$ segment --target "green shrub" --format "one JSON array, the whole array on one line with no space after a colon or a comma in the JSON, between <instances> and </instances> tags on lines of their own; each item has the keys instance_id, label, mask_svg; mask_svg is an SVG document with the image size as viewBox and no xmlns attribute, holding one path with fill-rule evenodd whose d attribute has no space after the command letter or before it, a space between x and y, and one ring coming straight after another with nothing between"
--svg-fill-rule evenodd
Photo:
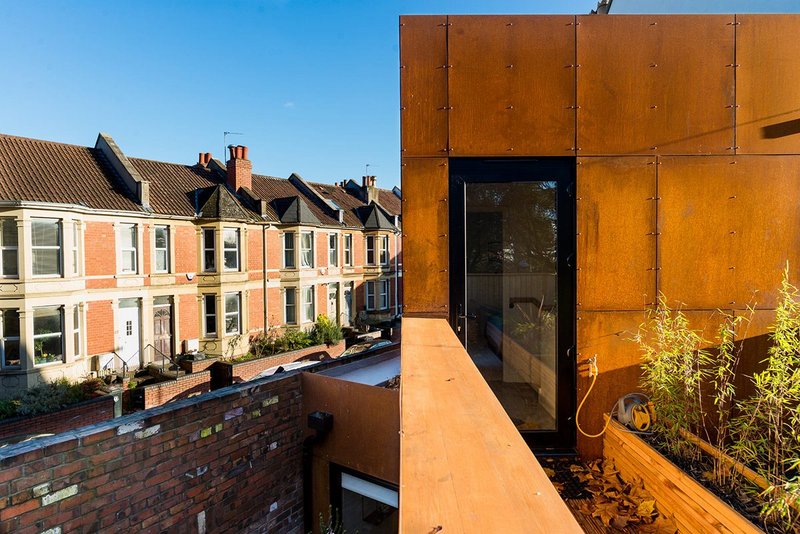
<instances>
[{"instance_id":1,"label":"green shrub","mask_svg":"<svg viewBox=\"0 0 800 534\"><path fill-rule=\"evenodd\" d=\"M286 329L282 335L278 336L274 330L260 334L251 339L250 346L250 350L247 355L230 360L235 363L270 356L281 353L305 348L314 344L310 335L302 329Z\"/></svg>"},{"instance_id":2,"label":"green shrub","mask_svg":"<svg viewBox=\"0 0 800 534\"><path fill-rule=\"evenodd\" d=\"M755 393L737 405L739 415L731 422L732 448L736 457L769 481L771 488L762 495L765 501L761 516L768 520L777 521L790 528L800 528L800 512L790 505L800 503L800 485L797 478L797 470L800 465L800 394L800 294L797 288L789 283L787 266L780 291L781 300L776 310L775 324L770 328L771 346L765 361L766 368L752 377Z\"/></svg>"},{"instance_id":3,"label":"green shrub","mask_svg":"<svg viewBox=\"0 0 800 534\"><path fill-rule=\"evenodd\" d=\"M51 382L41 384L29 389L21 395L19 400L20 404L16 414L30 416L58 411L64 407L88 399L80 383L72 383L64 377Z\"/></svg>"},{"instance_id":4,"label":"green shrub","mask_svg":"<svg viewBox=\"0 0 800 534\"><path fill-rule=\"evenodd\" d=\"M326 315L320 314L318 316L313 330L311 336L315 344L333 344L343 339L343 334L341 328Z\"/></svg>"},{"instance_id":5,"label":"green shrub","mask_svg":"<svg viewBox=\"0 0 800 534\"><path fill-rule=\"evenodd\" d=\"M9 418L13 417L17 415L17 411L19 407L19 400L11 399L9 400L0 400L0 420Z\"/></svg>"},{"instance_id":6,"label":"green shrub","mask_svg":"<svg viewBox=\"0 0 800 534\"><path fill-rule=\"evenodd\" d=\"M697 449L689 445L681 435L682 430L697 433L699 425L703 422L701 395L701 386L709 377L710 354L703 347L705 342L699 331L690 329L685 315L679 310L670 310L664 295L660 295L657 307L648 313L646 320L640 327L635 338L643 352L642 375L641 384L658 410L656 428L664 437L666 444L673 453L687 458L698 455Z\"/></svg>"}]
</instances>

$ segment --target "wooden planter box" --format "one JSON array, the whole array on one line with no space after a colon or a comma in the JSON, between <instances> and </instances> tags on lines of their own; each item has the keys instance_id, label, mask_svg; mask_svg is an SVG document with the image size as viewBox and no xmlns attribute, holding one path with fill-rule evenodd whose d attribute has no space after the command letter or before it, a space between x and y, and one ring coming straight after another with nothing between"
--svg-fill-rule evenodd
<instances>
[{"instance_id":1,"label":"wooden planter box","mask_svg":"<svg viewBox=\"0 0 800 534\"><path fill-rule=\"evenodd\" d=\"M621 477L627 481L632 481L636 478L641 479L645 487L656 500L659 512L673 519L681 532L758 533L763 532L747 519L689 476L636 435L625 431L617 421L613 421L604 435L604 456L607 461L613 462Z\"/></svg>"}]
</instances>

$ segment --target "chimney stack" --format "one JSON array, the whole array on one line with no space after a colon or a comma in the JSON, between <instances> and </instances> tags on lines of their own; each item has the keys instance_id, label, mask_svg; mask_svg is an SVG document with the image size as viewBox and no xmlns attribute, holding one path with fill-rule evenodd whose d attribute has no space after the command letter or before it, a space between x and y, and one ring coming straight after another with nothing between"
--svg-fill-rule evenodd
<instances>
[{"instance_id":1,"label":"chimney stack","mask_svg":"<svg viewBox=\"0 0 800 534\"><path fill-rule=\"evenodd\" d=\"M366 203L368 204L372 202L378 202L378 190L376 186L376 176L362 176L362 187L363 197Z\"/></svg>"},{"instance_id":2,"label":"chimney stack","mask_svg":"<svg viewBox=\"0 0 800 534\"><path fill-rule=\"evenodd\" d=\"M202 166L207 166L211 160L213 155L209 152L205 152L207 153L200 152L202 153L199 153L198 164Z\"/></svg>"},{"instance_id":3,"label":"chimney stack","mask_svg":"<svg viewBox=\"0 0 800 534\"><path fill-rule=\"evenodd\" d=\"M240 145L229 145L230 158L227 164L227 183L235 192L244 187L252 190L252 166L251 162L248 158L248 147Z\"/></svg>"}]
</instances>

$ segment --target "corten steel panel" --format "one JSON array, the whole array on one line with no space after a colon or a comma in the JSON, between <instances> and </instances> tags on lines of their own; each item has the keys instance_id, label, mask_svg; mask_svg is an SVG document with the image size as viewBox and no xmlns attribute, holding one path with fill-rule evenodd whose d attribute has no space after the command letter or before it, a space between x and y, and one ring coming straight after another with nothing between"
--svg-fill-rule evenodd
<instances>
[{"instance_id":1,"label":"corten steel panel","mask_svg":"<svg viewBox=\"0 0 800 534\"><path fill-rule=\"evenodd\" d=\"M654 157L601 157L579 159L577 169L577 258L578 310L632 310L643 309L656 300L656 166Z\"/></svg>"},{"instance_id":2,"label":"corten steel panel","mask_svg":"<svg viewBox=\"0 0 800 534\"><path fill-rule=\"evenodd\" d=\"M448 192L448 173L447 158L407 158L403 160L402 179L403 199L402 206L403 228L403 268L404 314L446 317L449 309L449 280L448 223L449 205L447 200Z\"/></svg>"},{"instance_id":3,"label":"corten steel panel","mask_svg":"<svg viewBox=\"0 0 800 534\"><path fill-rule=\"evenodd\" d=\"M762 371L766 366L765 360L768 355L768 351L771 345L770 328L775 322L776 314L774 310L754 310L751 314L750 310L740 310L735 313L745 319L738 325L736 339L740 358L734 383L738 398L743 399L755 392L751 377L756 373Z\"/></svg>"},{"instance_id":4,"label":"corten steel panel","mask_svg":"<svg viewBox=\"0 0 800 534\"><path fill-rule=\"evenodd\" d=\"M791 154L800 154L800 38L800 15L737 15L736 45L737 55L736 102L738 106L736 120L738 153Z\"/></svg>"},{"instance_id":5,"label":"corten steel panel","mask_svg":"<svg viewBox=\"0 0 800 534\"><path fill-rule=\"evenodd\" d=\"M441 156L447 153L447 18L443 16L403 16L400 21L400 72L401 94L401 150L404 156Z\"/></svg>"},{"instance_id":6,"label":"corten steel panel","mask_svg":"<svg viewBox=\"0 0 800 534\"><path fill-rule=\"evenodd\" d=\"M735 174L735 188L736 202L732 202L735 237L735 245L733 261L736 290L736 308L742 309L750 305L760 308L773 308L777 306L783 272L788 263L791 281L796 284L800 283L800 192L800 156L736 156L736 165L730 165Z\"/></svg>"},{"instance_id":7,"label":"corten steel panel","mask_svg":"<svg viewBox=\"0 0 800 534\"><path fill-rule=\"evenodd\" d=\"M773 308L776 304L783 271L788 262L791 280L800 280L800 211L796 208L800 200L800 176L796 170L800 165L800 156L737 156L733 157L663 157L659 159L659 221L660 289L669 298L681 301L691 308Z\"/></svg>"},{"instance_id":8,"label":"corten steel panel","mask_svg":"<svg viewBox=\"0 0 800 534\"><path fill-rule=\"evenodd\" d=\"M583 430L590 434L598 433L604 425L603 414L608 413L618 398L625 394L639 390L640 366L641 354L638 346L632 339L645 317L645 312L579 312L577 324L577 348L578 356L577 403L582 400L591 383L588 373L587 359L596 355L599 373L595 386L581 411L579 421ZM578 450L582 456L592 458L600 457L602 453L602 440L585 437L578 433Z\"/></svg>"},{"instance_id":9,"label":"corten steel panel","mask_svg":"<svg viewBox=\"0 0 800 534\"><path fill-rule=\"evenodd\" d=\"M302 373L304 419L315 411L324 411L334 415L333 429L323 441L314 446L314 456L342 466L350 468L395 484L399 483L399 457L400 453L399 432L400 421L399 392L312 373ZM306 428L306 437L313 435L313 431Z\"/></svg>"},{"instance_id":10,"label":"corten steel panel","mask_svg":"<svg viewBox=\"0 0 800 534\"><path fill-rule=\"evenodd\" d=\"M580 155L637 154L730 154L733 146L734 96L734 35L733 16L643 15L618 15L613 17L580 16L577 31L577 97L578 111L577 142Z\"/></svg>"},{"instance_id":11,"label":"corten steel panel","mask_svg":"<svg viewBox=\"0 0 800 534\"><path fill-rule=\"evenodd\" d=\"M705 157L660 157L658 168L658 218L659 290L671 301L682 302L688 309L710 309L735 307L736 296L734 258L737 222L733 219L736 206L740 201L736 196L735 166L732 157L709 156Z\"/></svg>"},{"instance_id":12,"label":"corten steel panel","mask_svg":"<svg viewBox=\"0 0 800 534\"><path fill-rule=\"evenodd\" d=\"M574 154L575 108L574 66L575 61L574 16L451 16L448 37L448 83L450 114L450 155L554 155L561 156Z\"/></svg>"}]
</instances>

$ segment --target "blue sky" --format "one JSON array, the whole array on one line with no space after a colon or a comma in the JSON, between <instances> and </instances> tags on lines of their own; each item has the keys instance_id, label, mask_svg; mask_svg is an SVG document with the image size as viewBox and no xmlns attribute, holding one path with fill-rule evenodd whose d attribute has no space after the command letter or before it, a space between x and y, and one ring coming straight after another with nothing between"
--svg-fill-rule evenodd
<instances>
[{"instance_id":1,"label":"blue sky","mask_svg":"<svg viewBox=\"0 0 800 534\"><path fill-rule=\"evenodd\" d=\"M0 2L0 132L90 146L100 130L112 135L126 154L156 160L194 164L200 151L210 151L218 158L222 151L224 131L244 132L243 136L229 136L228 143L247 144L255 172L285 177L294 171L308 179L327 182L362 176L368 163L380 186L399 185L399 110L398 15L408 13L571 12L588 13L594 0L561 2L527 1L312 1L308 0L216 1L44 1Z\"/></svg>"},{"instance_id":2,"label":"blue sky","mask_svg":"<svg viewBox=\"0 0 800 534\"><path fill-rule=\"evenodd\" d=\"M399 116L398 15L403 14L452 13L588 13L596 4L596 0L526 1L259 0L195 1L7 1L0 3L0 132L90 146L100 130L111 134L129 156L192 164L200 151L211 151L215 157L221 156L224 131L242 132L246 135L228 137L228 143L248 144L255 172L286 177L293 171L311 180L327 182L362 176L367 163L382 187L399 185ZM787 0L768 0L792 5Z\"/></svg>"}]
</instances>

